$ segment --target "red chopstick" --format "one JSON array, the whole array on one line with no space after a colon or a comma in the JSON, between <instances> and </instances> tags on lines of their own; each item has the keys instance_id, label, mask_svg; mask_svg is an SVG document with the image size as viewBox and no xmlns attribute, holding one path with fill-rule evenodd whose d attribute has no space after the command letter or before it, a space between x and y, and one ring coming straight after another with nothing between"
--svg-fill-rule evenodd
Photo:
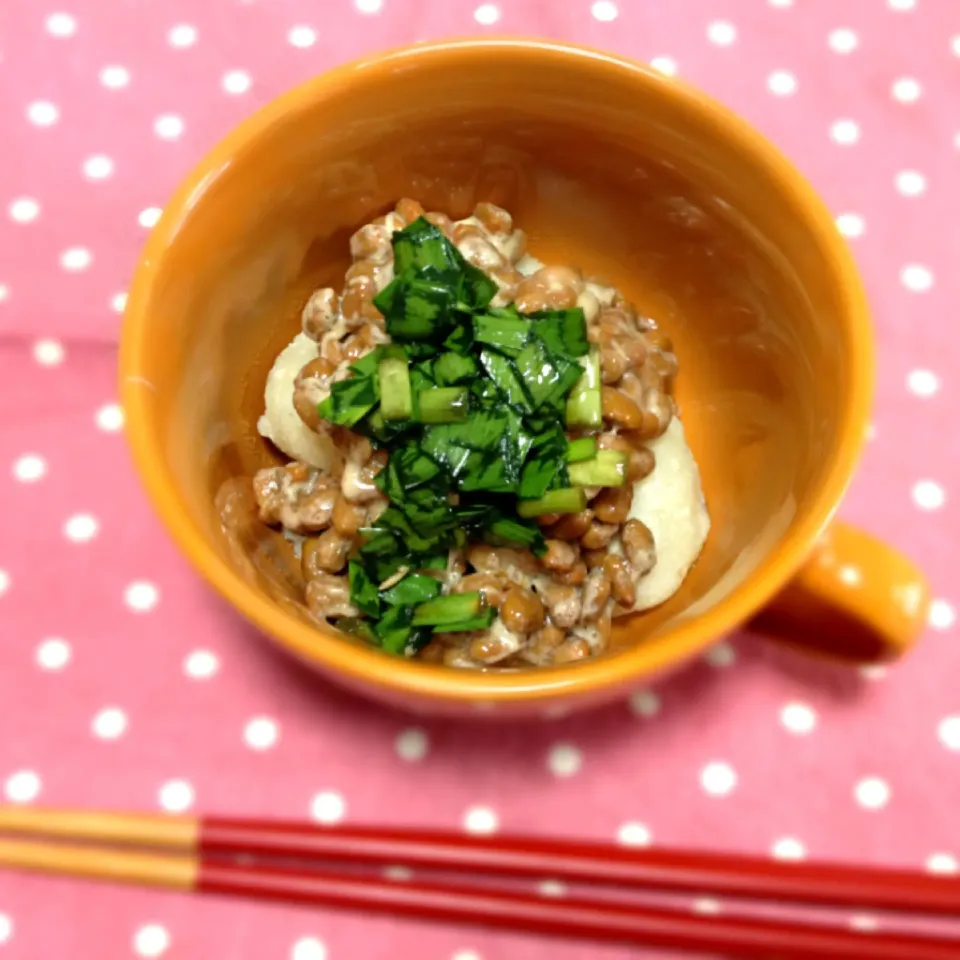
<instances>
[{"instance_id":1,"label":"red chopstick","mask_svg":"<svg viewBox=\"0 0 960 960\"><path fill-rule=\"evenodd\" d=\"M203 859L200 866L195 888L204 892L380 912L395 916L468 923L553 936L584 938L596 943L622 943L697 952L719 952L750 960L959 960L960 940L949 941L913 935L860 933L840 928L752 918L697 915L685 910L609 904L591 900L570 898L554 899L466 886L381 881L334 873L244 865Z\"/></svg>"},{"instance_id":2,"label":"red chopstick","mask_svg":"<svg viewBox=\"0 0 960 960\"><path fill-rule=\"evenodd\" d=\"M960 917L960 881L914 872L809 863L788 863L738 856L653 849L633 850L608 844L504 836L481 838L437 831L354 827L324 827L306 823L207 817L199 819L198 848L210 854L247 853L263 857L404 866L458 871L470 874L553 879L633 888L823 906L860 908Z\"/></svg>"},{"instance_id":3,"label":"red chopstick","mask_svg":"<svg viewBox=\"0 0 960 960\"><path fill-rule=\"evenodd\" d=\"M717 951L752 960L959 960L960 940L882 931L867 933L800 919L776 920L734 915L702 915L681 907L651 907L578 896L542 897L519 891L442 882L388 882L378 877L320 869L319 861L334 860L353 865L392 864L513 877L546 877L609 885L834 906L881 907L922 914L960 914L954 907L960 886L955 880L902 872L791 864L705 854L628 850L608 845L517 838L486 839L433 832L347 828L228 819L63 811L0 807L0 833L44 837L44 842L0 838L0 866L194 891L381 912L397 916L472 923L531 933L695 951Z\"/></svg>"}]
</instances>

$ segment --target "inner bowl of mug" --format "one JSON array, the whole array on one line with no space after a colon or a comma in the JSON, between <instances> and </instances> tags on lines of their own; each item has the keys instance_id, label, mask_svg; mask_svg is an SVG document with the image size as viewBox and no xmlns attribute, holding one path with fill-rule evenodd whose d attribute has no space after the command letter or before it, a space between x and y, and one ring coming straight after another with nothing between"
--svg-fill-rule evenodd
<instances>
[{"instance_id":1,"label":"inner bowl of mug","mask_svg":"<svg viewBox=\"0 0 960 960\"><path fill-rule=\"evenodd\" d=\"M679 82L594 50L530 41L459 41L411 48L336 70L285 94L238 128L201 163L171 201L147 246L130 295L121 354L122 391L134 457L162 517L192 562L234 606L293 653L344 682L398 703L442 706L467 701L531 704L569 695L585 702L614 696L681 662L757 609L797 568L836 505L854 466L867 416L871 373L870 338L862 292L848 253L828 213L796 170L741 119ZM660 608L617 621L611 652L581 666L504 673L468 673L385 656L310 620L282 537L255 556L238 554L223 538L213 500L224 481L282 460L256 433L266 375L277 354L299 328L299 312L313 288L343 283L350 234L407 195L456 218L468 215L476 202L489 199L509 209L537 258L605 277L672 336L680 365L677 395L682 420L701 472L712 528L706 547L678 593Z\"/></svg>"}]
</instances>

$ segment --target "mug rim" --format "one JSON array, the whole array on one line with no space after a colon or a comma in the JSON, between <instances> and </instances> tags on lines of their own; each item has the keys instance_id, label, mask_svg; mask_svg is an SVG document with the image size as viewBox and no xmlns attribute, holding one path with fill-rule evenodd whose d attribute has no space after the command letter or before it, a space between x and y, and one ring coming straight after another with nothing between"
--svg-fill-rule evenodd
<instances>
[{"instance_id":1,"label":"mug rim","mask_svg":"<svg viewBox=\"0 0 960 960\"><path fill-rule=\"evenodd\" d=\"M184 555L213 588L271 640L310 665L369 691L374 686L389 699L412 697L437 703L529 703L600 691L609 687L628 689L697 655L763 607L802 565L837 508L854 473L864 443L873 391L874 343L865 293L853 257L825 204L804 177L776 147L736 113L684 81L665 76L640 62L582 45L520 37L454 39L416 44L378 53L332 69L281 94L233 129L201 159L181 182L145 244L132 281L122 327L119 358L120 395L135 466L155 510ZM782 191L791 193L843 296L837 311L850 360L839 418L837 452L811 498L804 517L792 527L745 581L709 610L661 634L656 641L569 668L554 667L504 674L460 670L393 657L343 641L332 629L309 625L277 606L267 595L246 581L217 552L187 515L150 426L150 386L143 377L144 360L150 349L150 304L161 261L175 241L180 221L243 146L267 133L272 125L318 99L336 96L354 80L377 70L384 80L398 61L435 61L507 50L559 62L573 59L648 89L686 111L777 176Z\"/></svg>"}]
</instances>

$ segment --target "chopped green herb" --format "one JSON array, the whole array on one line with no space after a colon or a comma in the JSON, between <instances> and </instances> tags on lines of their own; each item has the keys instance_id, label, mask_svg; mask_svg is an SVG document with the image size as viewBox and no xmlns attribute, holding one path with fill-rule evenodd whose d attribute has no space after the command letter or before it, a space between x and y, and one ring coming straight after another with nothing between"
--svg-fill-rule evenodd
<instances>
[{"instance_id":1,"label":"chopped green herb","mask_svg":"<svg viewBox=\"0 0 960 960\"><path fill-rule=\"evenodd\" d=\"M391 605L414 606L437 597L441 590L441 584L436 578L421 574L408 574L395 585L379 594L384 602Z\"/></svg>"},{"instance_id":2,"label":"chopped green herb","mask_svg":"<svg viewBox=\"0 0 960 960\"><path fill-rule=\"evenodd\" d=\"M566 414L566 422L569 427L599 429L602 424L602 411L599 348L592 346L588 355L581 358L583 373L574 386L567 399Z\"/></svg>"},{"instance_id":3,"label":"chopped green herb","mask_svg":"<svg viewBox=\"0 0 960 960\"><path fill-rule=\"evenodd\" d=\"M460 632L465 632L479 630L485 630L489 628L496 617L497 613L496 609L492 607L484 608L482 613L473 618L455 623L443 625L441 632L445 633Z\"/></svg>"},{"instance_id":4,"label":"chopped green herb","mask_svg":"<svg viewBox=\"0 0 960 960\"><path fill-rule=\"evenodd\" d=\"M420 391L417 396L420 421L427 424L440 424L461 422L467 419L469 407L469 390L461 387L436 387L432 389Z\"/></svg>"},{"instance_id":5,"label":"chopped green herb","mask_svg":"<svg viewBox=\"0 0 960 960\"><path fill-rule=\"evenodd\" d=\"M599 354L588 344L583 310L548 310L522 317L515 306L490 307L498 284L465 259L438 228L421 218L393 235L395 279L373 299L393 342L378 346L351 364L349 378L335 382L317 411L328 422L355 430L391 454L374 481L390 503L374 524L361 530L360 545L348 564L351 600L362 616L343 625L391 654L411 656L429 642L435 631L486 630L496 618L496 610L485 606L479 593L443 595L440 580L424 571L445 569L450 549L479 541L543 553L547 543L533 518L544 513L573 513L585 509L584 476L611 482L620 475L621 465L598 449L592 436L568 442L564 427L600 427Z\"/></svg>"},{"instance_id":6,"label":"chopped green herb","mask_svg":"<svg viewBox=\"0 0 960 960\"><path fill-rule=\"evenodd\" d=\"M585 491L580 487L574 487L547 491L541 498L534 500L520 500L517 506L518 515L523 518L529 518L547 514L570 514L582 512L587 507L587 499Z\"/></svg>"},{"instance_id":7,"label":"chopped green herb","mask_svg":"<svg viewBox=\"0 0 960 960\"><path fill-rule=\"evenodd\" d=\"M599 450L593 458L568 465L568 472L571 482L580 486L609 487L622 486L627 480L628 454L615 450Z\"/></svg>"},{"instance_id":8,"label":"chopped green herb","mask_svg":"<svg viewBox=\"0 0 960 960\"><path fill-rule=\"evenodd\" d=\"M573 463L591 458L597 453L597 442L595 437L589 436L579 438L569 442L567 449L566 458L568 463Z\"/></svg>"},{"instance_id":9,"label":"chopped green herb","mask_svg":"<svg viewBox=\"0 0 960 960\"><path fill-rule=\"evenodd\" d=\"M474 339L480 343L487 344L508 355L517 356L529 339L532 325L530 321L507 315L497 316L490 314L475 316L473 322Z\"/></svg>"},{"instance_id":10,"label":"chopped green herb","mask_svg":"<svg viewBox=\"0 0 960 960\"><path fill-rule=\"evenodd\" d=\"M452 624L473 618L480 614L484 606L482 594L477 591L442 596L421 604L414 609L412 619L413 626L433 626L441 630L446 624Z\"/></svg>"},{"instance_id":11,"label":"chopped green herb","mask_svg":"<svg viewBox=\"0 0 960 960\"><path fill-rule=\"evenodd\" d=\"M380 411L385 421L409 420L413 411L410 376L406 359L399 357L386 357L379 362L378 369L379 389L381 401Z\"/></svg>"}]
</instances>

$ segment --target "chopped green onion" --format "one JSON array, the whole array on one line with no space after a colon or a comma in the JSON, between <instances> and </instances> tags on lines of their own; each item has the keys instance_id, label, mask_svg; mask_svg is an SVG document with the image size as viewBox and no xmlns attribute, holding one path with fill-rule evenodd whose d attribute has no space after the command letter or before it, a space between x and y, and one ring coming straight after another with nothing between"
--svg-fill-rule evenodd
<instances>
[{"instance_id":1,"label":"chopped green onion","mask_svg":"<svg viewBox=\"0 0 960 960\"><path fill-rule=\"evenodd\" d=\"M517 512L520 517L527 518L553 513L562 514L571 514L578 513L586 509L587 503L586 493L581 486L547 491L542 497L534 500L520 500L517 505Z\"/></svg>"},{"instance_id":2,"label":"chopped green onion","mask_svg":"<svg viewBox=\"0 0 960 960\"><path fill-rule=\"evenodd\" d=\"M412 415L412 398L409 371L407 361L399 357L388 357L381 360L377 368L381 401L379 407L385 421L408 420Z\"/></svg>"},{"instance_id":3,"label":"chopped green onion","mask_svg":"<svg viewBox=\"0 0 960 960\"><path fill-rule=\"evenodd\" d=\"M436 578L421 574L411 574L406 576L393 586L379 594L384 602L392 605L409 606L414 606L439 596L442 586Z\"/></svg>"},{"instance_id":4,"label":"chopped green onion","mask_svg":"<svg viewBox=\"0 0 960 960\"><path fill-rule=\"evenodd\" d=\"M532 524L527 524L508 518L503 518L495 521L489 526L487 541L496 546L507 546L517 548L536 548L544 545L543 536L539 528Z\"/></svg>"},{"instance_id":5,"label":"chopped green onion","mask_svg":"<svg viewBox=\"0 0 960 960\"><path fill-rule=\"evenodd\" d=\"M587 487L611 487L622 486L626 481L627 475L628 455L622 451L612 450L599 450L594 458L576 463L569 464L568 471L571 483Z\"/></svg>"},{"instance_id":6,"label":"chopped green onion","mask_svg":"<svg viewBox=\"0 0 960 960\"><path fill-rule=\"evenodd\" d=\"M491 625L496 617L497 613L493 607L486 607L482 613L475 617L466 620L451 624L443 625L441 632L446 633L459 632L463 632L488 629Z\"/></svg>"},{"instance_id":7,"label":"chopped green onion","mask_svg":"<svg viewBox=\"0 0 960 960\"><path fill-rule=\"evenodd\" d=\"M459 423L466 420L469 412L469 391L462 387L442 387L421 391L417 397L420 420L425 423L430 424Z\"/></svg>"},{"instance_id":8,"label":"chopped green onion","mask_svg":"<svg viewBox=\"0 0 960 960\"><path fill-rule=\"evenodd\" d=\"M602 423L602 410L599 348L594 345L587 356L580 359L584 372L573 388L567 400L566 421L568 427L589 428L599 428Z\"/></svg>"},{"instance_id":9,"label":"chopped green onion","mask_svg":"<svg viewBox=\"0 0 960 960\"><path fill-rule=\"evenodd\" d=\"M451 386L458 385L476 378L479 371L476 363L472 357L452 352L448 352L440 355L433 363L433 371L437 384L441 386Z\"/></svg>"},{"instance_id":10,"label":"chopped green onion","mask_svg":"<svg viewBox=\"0 0 960 960\"><path fill-rule=\"evenodd\" d=\"M421 604L414 608L412 623L413 627L424 626L432 626L440 630L446 625L472 619L481 613L484 605L482 594L478 590L459 594L449 594Z\"/></svg>"},{"instance_id":11,"label":"chopped green onion","mask_svg":"<svg viewBox=\"0 0 960 960\"><path fill-rule=\"evenodd\" d=\"M597 442L595 437L589 436L579 438L568 443L566 458L568 463L573 463L591 458L597 453Z\"/></svg>"},{"instance_id":12,"label":"chopped green onion","mask_svg":"<svg viewBox=\"0 0 960 960\"><path fill-rule=\"evenodd\" d=\"M504 353L515 356L521 351L529 339L531 327L530 321L507 316L496 316L485 314L473 318L474 339L478 342L490 345Z\"/></svg>"}]
</instances>

